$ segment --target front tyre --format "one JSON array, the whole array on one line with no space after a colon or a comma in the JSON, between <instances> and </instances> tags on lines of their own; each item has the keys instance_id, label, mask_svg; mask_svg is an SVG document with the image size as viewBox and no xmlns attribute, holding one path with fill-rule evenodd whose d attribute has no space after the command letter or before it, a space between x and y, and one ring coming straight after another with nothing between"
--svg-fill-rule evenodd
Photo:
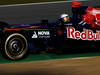
<instances>
[{"instance_id":1,"label":"front tyre","mask_svg":"<svg viewBox=\"0 0 100 75\"><path fill-rule=\"evenodd\" d=\"M26 38L22 35L18 33L13 33L15 34L11 34L10 37L9 35L5 42L5 51L4 51L6 55L9 59L16 60L21 58L24 57L27 52L28 48L27 42Z\"/></svg>"}]
</instances>

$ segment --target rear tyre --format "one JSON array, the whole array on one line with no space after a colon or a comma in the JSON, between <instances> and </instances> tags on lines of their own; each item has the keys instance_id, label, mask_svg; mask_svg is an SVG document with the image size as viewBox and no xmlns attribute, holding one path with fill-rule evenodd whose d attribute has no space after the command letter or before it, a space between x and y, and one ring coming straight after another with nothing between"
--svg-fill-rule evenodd
<instances>
[{"instance_id":1,"label":"rear tyre","mask_svg":"<svg viewBox=\"0 0 100 75\"><path fill-rule=\"evenodd\" d=\"M5 42L5 51L4 49L5 54L9 59L14 60L20 59L26 55L28 48L27 42L26 38L22 35L18 33L13 33L15 34L11 34L10 37L9 35Z\"/></svg>"}]
</instances>

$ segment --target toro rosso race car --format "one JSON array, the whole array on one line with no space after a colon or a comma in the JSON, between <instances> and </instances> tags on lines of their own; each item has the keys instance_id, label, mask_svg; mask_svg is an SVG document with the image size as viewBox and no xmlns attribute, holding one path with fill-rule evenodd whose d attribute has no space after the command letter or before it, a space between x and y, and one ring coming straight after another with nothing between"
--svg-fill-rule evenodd
<instances>
[{"instance_id":1,"label":"toro rosso race car","mask_svg":"<svg viewBox=\"0 0 100 75\"><path fill-rule=\"evenodd\" d=\"M4 22L0 22L0 36L1 34L0 41L1 44L0 44L2 52L2 54L9 58L10 59L14 60L19 59L25 56L28 51L33 52L41 51L44 50L44 51L52 49L56 49L56 51L63 50L68 50L65 48L73 48L77 46L80 47L84 47L89 46L87 47L92 47L94 46L99 47L100 33L100 9L99 7L81 6L80 7L81 3L79 2L73 2L72 5L72 13L73 13L71 17L67 14L62 14L61 17L54 22L50 23L46 20L42 20L42 22L41 23L33 24L24 24L14 25L10 25Z\"/></svg>"}]
</instances>

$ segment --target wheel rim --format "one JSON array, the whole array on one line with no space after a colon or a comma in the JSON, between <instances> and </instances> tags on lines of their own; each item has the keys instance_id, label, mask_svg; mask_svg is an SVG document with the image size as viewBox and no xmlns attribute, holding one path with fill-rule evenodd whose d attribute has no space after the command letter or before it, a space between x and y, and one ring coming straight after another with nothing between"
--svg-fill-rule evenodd
<instances>
[{"instance_id":1,"label":"wheel rim","mask_svg":"<svg viewBox=\"0 0 100 75\"><path fill-rule=\"evenodd\" d=\"M17 55L22 52L24 47L23 43L20 39L16 38L12 40L11 40L8 45L9 49L10 49L10 53L14 54L14 55L18 54Z\"/></svg>"},{"instance_id":2,"label":"wheel rim","mask_svg":"<svg viewBox=\"0 0 100 75\"><path fill-rule=\"evenodd\" d=\"M15 33L13 36L9 36L6 41L5 44L5 52L6 54L9 58L14 60L22 58L25 54L27 50L27 42L25 38L23 38L25 37L19 34L16 35ZM19 37L19 35L20 35L20 36Z\"/></svg>"}]
</instances>

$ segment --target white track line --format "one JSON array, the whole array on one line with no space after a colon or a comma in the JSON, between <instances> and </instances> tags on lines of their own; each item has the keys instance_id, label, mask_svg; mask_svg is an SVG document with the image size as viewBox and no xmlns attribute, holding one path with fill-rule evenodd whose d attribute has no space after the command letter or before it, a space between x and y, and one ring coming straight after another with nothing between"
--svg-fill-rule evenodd
<instances>
[{"instance_id":1,"label":"white track line","mask_svg":"<svg viewBox=\"0 0 100 75\"><path fill-rule=\"evenodd\" d=\"M0 5L0 7L6 7L19 6L23 6L34 5L38 5L51 4L55 4L68 2L72 2L73 0L69 1L59 1L51 2L47 2L35 3L31 3L21 4L17 4L5 5ZM88 1L86 0L74 0L77 1Z\"/></svg>"},{"instance_id":2,"label":"white track line","mask_svg":"<svg viewBox=\"0 0 100 75\"><path fill-rule=\"evenodd\" d=\"M79 57L75 58L70 58L73 59L86 59L95 58L93 57Z\"/></svg>"},{"instance_id":3,"label":"white track line","mask_svg":"<svg viewBox=\"0 0 100 75\"><path fill-rule=\"evenodd\" d=\"M95 56L93 57L81 57L69 58L65 58L59 59L55 59L51 60L53 59L47 60L35 61L31 61L34 62L46 62L53 61L57 61L70 60L77 60L88 59L97 58Z\"/></svg>"},{"instance_id":4,"label":"white track line","mask_svg":"<svg viewBox=\"0 0 100 75\"><path fill-rule=\"evenodd\" d=\"M48 62L53 61L57 61L70 60L79 60L84 59L88 59L97 58L95 56L93 57L81 57L69 58L65 58L59 59L55 59L51 60L53 59L48 60L44 60L34 61L30 61L33 62ZM14 62L12 63L3 63L6 64L10 64L23 63L31 63L29 62Z\"/></svg>"},{"instance_id":5,"label":"white track line","mask_svg":"<svg viewBox=\"0 0 100 75\"><path fill-rule=\"evenodd\" d=\"M34 62L44 62L55 61L68 60L77 60L84 59L88 59L97 58L95 56L93 57L81 57L69 58L65 58L59 59L55 59L51 60L53 59L47 60L35 61L31 61Z\"/></svg>"}]
</instances>

